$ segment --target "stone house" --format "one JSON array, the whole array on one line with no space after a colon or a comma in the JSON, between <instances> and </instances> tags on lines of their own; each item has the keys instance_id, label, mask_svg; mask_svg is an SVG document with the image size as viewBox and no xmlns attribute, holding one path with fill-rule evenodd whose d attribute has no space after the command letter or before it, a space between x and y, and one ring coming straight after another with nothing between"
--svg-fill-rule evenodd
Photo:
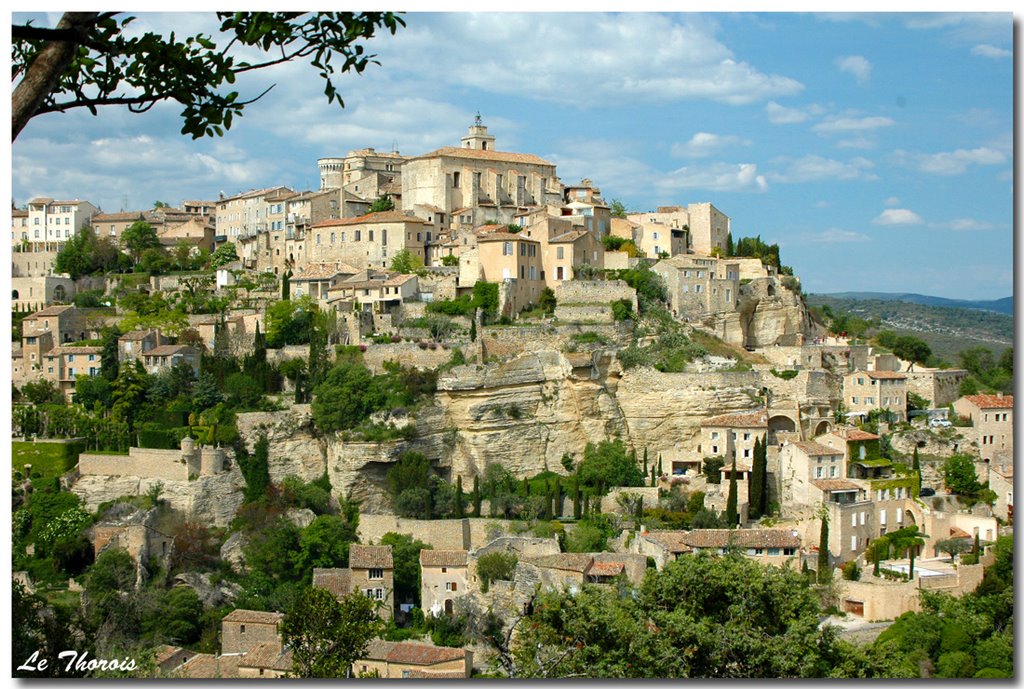
<instances>
[{"instance_id":1,"label":"stone house","mask_svg":"<svg viewBox=\"0 0 1024 689\"><path fill-rule=\"evenodd\" d=\"M435 616L443 614L453 615L454 601L467 593L468 571L468 550L443 550L425 549L420 551L421 583L421 609Z\"/></svg>"},{"instance_id":2,"label":"stone house","mask_svg":"<svg viewBox=\"0 0 1024 689\"><path fill-rule=\"evenodd\" d=\"M239 658L237 666L237 678L280 678L289 674L293 668L293 655L291 649L283 647L280 640L273 642L263 643L254 647Z\"/></svg>"},{"instance_id":3,"label":"stone house","mask_svg":"<svg viewBox=\"0 0 1024 689\"><path fill-rule=\"evenodd\" d=\"M907 392L916 394L930 402L931 409L945 407L954 402L959 396L959 387L967 375L967 371L963 369L932 369L913 364L907 370L903 371L907 377Z\"/></svg>"},{"instance_id":4,"label":"stone house","mask_svg":"<svg viewBox=\"0 0 1024 689\"><path fill-rule=\"evenodd\" d=\"M307 265L302 271L290 278L291 292L296 298L307 295L318 301L327 302L329 291L343 281L361 272L354 267L341 263L317 263Z\"/></svg>"},{"instance_id":5,"label":"stone house","mask_svg":"<svg viewBox=\"0 0 1024 689\"><path fill-rule=\"evenodd\" d=\"M155 649L154 663L161 672L165 674L170 673L186 663L196 655L196 653L183 648L169 645L163 645Z\"/></svg>"},{"instance_id":6,"label":"stone house","mask_svg":"<svg viewBox=\"0 0 1024 689\"><path fill-rule=\"evenodd\" d=\"M970 429L964 429L964 435L977 444L980 457L987 462L994 460L1013 463L1013 396L999 393L993 395L970 395L961 397L952 404L957 416L970 419L972 424Z\"/></svg>"},{"instance_id":7,"label":"stone house","mask_svg":"<svg viewBox=\"0 0 1024 689\"><path fill-rule=\"evenodd\" d=\"M205 249L212 252L214 246L215 226L198 218L190 218L183 222L166 223L163 227L158 229L157 234L160 244L167 248L173 248L182 243L187 244L198 249Z\"/></svg>"},{"instance_id":8,"label":"stone house","mask_svg":"<svg viewBox=\"0 0 1024 689\"><path fill-rule=\"evenodd\" d=\"M725 253L730 232L730 219L710 203L693 203L686 206L670 206L658 207L655 212L649 212L629 214L627 218L642 227L651 226L651 236L649 240L652 250L654 245L653 234L658 231L661 250L666 250L672 255L677 255L671 248L679 246L678 242L683 238L678 235L688 234L687 248L700 255L709 256L716 248ZM648 253L652 257L656 257L657 253ZM663 232L660 227L666 228Z\"/></svg>"},{"instance_id":9,"label":"stone house","mask_svg":"<svg viewBox=\"0 0 1024 689\"><path fill-rule=\"evenodd\" d=\"M86 339L88 325L84 311L74 306L62 305L44 308L24 318L22 324L22 350L26 368L41 367L42 355L56 346L71 343L78 340Z\"/></svg>"},{"instance_id":10,"label":"stone house","mask_svg":"<svg viewBox=\"0 0 1024 689\"><path fill-rule=\"evenodd\" d=\"M280 648L280 625L284 617L283 613L235 609L222 619L221 648L223 654L246 653L263 644L277 644Z\"/></svg>"},{"instance_id":11,"label":"stone house","mask_svg":"<svg viewBox=\"0 0 1024 689\"><path fill-rule=\"evenodd\" d=\"M499 313L514 316L530 305L536 305L544 288L542 254L540 250L540 242L514 233L495 231L477 236L480 274L478 278L489 282L502 283L506 286L505 300L499 303Z\"/></svg>"},{"instance_id":12,"label":"stone house","mask_svg":"<svg viewBox=\"0 0 1024 689\"><path fill-rule=\"evenodd\" d=\"M75 391L75 381L77 377L82 375L95 376L99 374L101 365L102 347L96 346L84 346L62 345L49 350L43 355L42 372L42 377L53 382L69 401Z\"/></svg>"},{"instance_id":13,"label":"stone house","mask_svg":"<svg viewBox=\"0 0 1024 689\"><path fill-rule=\"evenodd\" d=\"M336 284L329 293L328 303L334 305L335 310L340 310L339 302L358 304L361 311L379 313L392 312L405 301L414 300L419 292L417 275L364 270Z\"/></svg>"},{"instance_id":14,"label":"stone house","mask_svg":"<svg viewBox=\"0 0 1024 689\"><path fill-rule=\"evenodd\" d=\"M849 493L854 498L860 489L854 484L844 485L847 474L843 451L815 441L785 443L780 449L778 457L779 475L776 480L781 506L804 506L821 504L824 492ZM816 486L815 482L827 480L838 481L844 484L829 484L825 486Z\"/></svg>"},{"instance_id":15,"label":"stone house","mask_svg":"<svg viewBox=\"0 0 1024 689\"><path fill-rule=\"evenodd\" d=\"M416 678L453 679L470 677L472 669L473 655L472 651L460 648L439 647L424 643L404 642L391 642L378 639L371 641L365 657L354 662L352 668L352 677L373 676L387 679Z\"/></svg>"},{"instance_id":16,"label":"stone house","mask_svg":"<svg viewBox=\"0 0 1024 689\"><path fill-rule=\"evenodd\" d=\"M194 377L198 378L200 369L201 353L198 349L187 345L160 345L142 353L143 364L148 373L155 374L170 369L182 362L186 363L193 369Z\"/></svg>"},{"instance_id":17,"label":"stone house","mask_svg":"<svg viewBox=\"0 0 1024 689\"><path fill-rule=\"evenodd\" d=\"M12 310L21 312L42 309L54 304L67 304L75 295L77 291L76 282L66 275L41 275L32 277L11 277Z\"/></svg>"},{"instance_id":18,"label":"stone house","mask_svg":"<svg viewBox=\"0 0 1024 689\"><path fill-rule=\"evenodd\" d=\"M881 410L888 411L895 415L896 420L901 422L906 420L907 389L905 374L896 372L895 371L854 371L844 375L842 393L844 403L850 413L859 413L866 416L870 411Z\"/></svg>"},{"instance_id":19,"label":"stone house","mask_svg":"<svg viewBox=\"0 0 1024 689\"><path fill-rule=\"evenodd\" d=\"M274 215L275 222L283 221L283 203L297 193L286 187L281 186L254 190L226 198L220 198L217 202L217 232L228 241L237 243L239 239L252 236L261 231L265 232L271 229L268 223L268 217ZM270 204L281 205L280 211L276 208L271 212ZM255 258L250 255L247 259Z\"/></svg>"},{"instance_id":20,"label":"stone house","mask_svg":"<svg viewBox=\"0 0 1024 689\"><path fill-rule=\"evenodd\" d=\"M738 302L740 289L738 264L732 260L690 255L679 255L659 261L651 268L665 280L668 291L669 307L678 319L697 320L709 314L735 311Z\"/></svg>"},{"instance_id":21,"label":"stone house","mask_svg":"<svg viewBox=\"0 0 1024 689\"><path fill-rule=\"evenodd\" d=\"M119 362L131 361L140 359L148 352L161 345L170 344L170 339L165 337L156 329L148 329L146 330L135 330L125 333L118 338L118 358Z\"/></svg>"},{"instance_id":22,"label":"stone house","mask_svg":"<svg viewBox=\"0 0 1024 689\"><path fill-rule=\"evenodd\" d=\"M243 656L236 653L219 655L199 653L193 655L181 665L165 673L166 676L172 679L233 679L239 677L239 664Z\"/></svg>"},{"instance_id":23,"label":"stone house","mask_svg":"<svg viewBox=\"0 0 1024 689\"><path fill-rule=\"evenodd\" d=\"M306 259L311 263L325 263L342 262L359 269L388 269L395 255L404 250L426 263L424 246L437 232L436 228L424 219L398 211L386 211L357 217L322 221L312 225L306 236Z\"/></svg>"},{"instance_id":24,"label":"stone house","mask_svg":"<svg viewBox=\"0 0 1024 689\"><path fill-rule=\"evenodd\" d=\"M734 549L745 556L766 565L798 567L802 540L798 532L788 529L697 529L692 531L672 530L655 530L644 532L634 542L633 547L636 552L653 558L659 572L669 562L683 556L703 551L713 554L723 554L729 549Z\"/></svg>"},{"instance_id":25,"label":"stone house","mask_svg":"<svg viewBox=\"0 0 1024 689\"><path fill-rule=\"evenodd\" d=\"M754 411L720 415L704 419L700 425L701 431L700 444L696 450L699 455L711 457L719 456L726 459L727 464L734 458L748 465L752 464L754 444L759 437L763 444L767 439L768 420L765 410L759 409Z\"/></svg>"},{"instance_id":26,"label":"stone house","mask_svg":"<svg viewBox=\"0 0 1024 689\"><path fill-rule=\"evenodd\" d=\"M320 190L341 189L357 197L371 202L382 195L391 196L396 186L401 190L401 175L402 167L407 158L396 151L392 152L378 152L373 147L349 151L345 157L322 158L317 161L320 174ZM400 191L392 197L400 202L401 196Z\"/></svg>"},{"instance_id":27,"label":"stone house","mask_svg":"<svg viewBox=\"0 0 1024 689\"><path fill-rule=\"evenodd\" d=\"M383 602L378 614L385 620L389 620L393 617L394 570L391 546L375 546L351 544L349 554L349 568L315 568L313 572L313 586L326 589L335 595L339 600L353 591L360 591L372 599Z\"/></svg>"}]
</instances>

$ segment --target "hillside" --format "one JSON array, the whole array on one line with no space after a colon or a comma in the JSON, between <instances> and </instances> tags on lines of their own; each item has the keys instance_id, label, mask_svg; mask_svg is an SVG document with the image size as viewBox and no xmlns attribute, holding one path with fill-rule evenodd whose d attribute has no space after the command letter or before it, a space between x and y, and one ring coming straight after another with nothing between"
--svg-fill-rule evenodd
<instances>
[{"instance_id":1,"label":"hillside","mask_svg":"<svg viewBox=\"0 0 1024 689\"><path fill-rule=\"evenodd\" d=\"M1013 315L983 310L945 306L935 306L896 300L845 298L832 294L812 294L807 296L808 306L815 307L827 304L835 311L850 313L868 320L877 319L883 328L902 334L912 334L926 341L937 356L952 364L957 363L957 353L963 349L979 346L987 347L997 354L1013 344Z\"/></svg>"},{"instance_id":2,"label":"hillside","mask_svg":"<svg viewBox=\"0 0 1024 689\"><path fill-rule=\"evenodd\" d=\"M958 300L913 293L852 292L822 294L821 296L862 301L868 300L885 301L902 301L927 306L948 307L991 311L1013 315L1014 301L1012 296L994 300Z\"/></svg>"}]
</instances>

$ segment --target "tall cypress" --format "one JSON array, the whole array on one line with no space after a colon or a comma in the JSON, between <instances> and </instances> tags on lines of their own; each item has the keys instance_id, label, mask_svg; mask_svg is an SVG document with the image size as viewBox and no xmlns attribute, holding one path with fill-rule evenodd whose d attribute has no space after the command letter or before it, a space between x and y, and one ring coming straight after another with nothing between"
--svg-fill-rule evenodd
<instances>
[{"instance_id":1,"label":"tall cypress","mask_svg":"<svg viewBox=\"0 0 1024 689\"><path fill-rule=\"evenodd\" d=\"M657 484L656 467L652 466L650 468L650 482L651 487L655 487Z\"/></svg>"},{"instance_id":2,"label":"tall cypress","mask_svg":"<svg viewBox=\"0 0 1024 689\"><path fill-rule=\"evenodd\" d=\"M573 499L573 511L574 519L579 520L582 515L582 510L580 490L578 480L574 482Z\"/></svg>"},{"instance_id":3,"label":"tall cypress","mask_svg":"<svg viewBox=\"0 0 1024 689\"><path fill-rule=\"evenodd\" d=\"M284 301L290 301L290 279L292 275L291 270L287 270L282 277L281 290L281 299Z\"/></svg>"},{"instance_id":4,"label":"tall cypress","mask_svg":"<svg viewBox=\"0 0 1024 689\"><path fill-rule=\"evenodd\" d=\"M762 494L765 480L764 469L760 461L761 447L760 437L756 437L753 452L753 462L748 484L749 508L749 517L756 520L762 516Z\"/></svg>"},{"instance_id":5,"label":"tall cypress","mask_svg":"<svg viewBox=\"0 0 1024 689\"><path fill-rule=\"evenodd\" d=\"M523 498L528 498L530 494L530 487L529 480L524 477L521 487L521 493Z\"/></svg>"},{"instance_id":6,"label":"tall cypress","mask_svg":"<svg viewBox=\"0 0 1024 689\"><path fill-rule=\"evenodd\" d=\"M736 476L737 470L735 456L733 458L726 509L726 521L729 528L732 528L738 525L738 505L737 482Z\"/></svg>"},{"instance_id":7,"label":"tall cypress","mask_svg":"<svg viewBox=\"0 0 1024 689\"><path fill-rule=\"evenodd\" d=\"M474 517L481 517L481 496L479 482L479 476L474 476L473 489L473 496L472 496L474 511Z\"/></svg>"},{"instance_id":8,"label":"tall cypress","mask_svg":"<svg viewBox=\"0 0 1024 689\"><path fill-rule=\"evenodd\" d=\"M645 476L649 471L648 458L648 450L646 446L644 447L643 456L644 472Z\"/></svg>"},{"instance_id":9,"label":"tall cypress","mask_svg":"<svg viewBox=\"0 0 1024 689\"><path fill-rule=\"evenodd\" d=\"M660 476L664 475L663 467L662 458L661 454L659 452L658 461L658 466L657 468L658 476Z\"/></svg>"},{"instance_id":10,"label":"tall cypress","mask_svg":"<svg viewBox=\"0 0 1024 689\"><path fill-rule=\"evenodd\" d=\"M554 484L552 514L553 519L561 516L561 509L562 497L560 479L556 477Z\"/></svg>"},{"instance_id":11,"label":"tall cypress","mask_svg":"<svg viewBox=\"0 0 1024 689\"><path fill-rule=\"evenodd\" d=\"M821 516L821 526L818 556L818 571L817 575L818 583L825 583L831 580L831 571L829 565L829 526L827 513L822 511Z\"/></svg>"},{"instance_id":12,"label":"tall cypress","mask_svg":"<svg viewBox=\"0 0 1024 689\"><path fill-rule=\"evenodd\" d=\"M922 487L922 481L918 447L915 446L913 454L912 467L917 474L917 495L919 495Z\"/></svg>"},{"instance_id":13,"label":"tall cypress","mask_svg":"<svg viewBox=\"0 0 1024 689\"><path fill-rule=\"evenodd\" d=\"M455 514L456 518L461 519L465 516L464 511L464 496L461 475L457 477L455 501Z\"/></svg>"}]
</instances>

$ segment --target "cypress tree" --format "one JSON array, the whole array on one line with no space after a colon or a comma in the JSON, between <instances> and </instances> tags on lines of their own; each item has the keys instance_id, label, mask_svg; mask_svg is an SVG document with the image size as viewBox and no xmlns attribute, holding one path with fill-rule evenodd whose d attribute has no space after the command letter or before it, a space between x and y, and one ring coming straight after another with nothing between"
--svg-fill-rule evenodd
<instances>
[{"instance_id":1,"label":"cypress tree","mask_svg":"<svg viewBox=\"0 0 1024 689\"><path fill-rule=\"evenodd\" d=\"M921 470L920 465L918 448L915 446L913 454L912 468L917 474L917 495L920 495L922 484Z\"/></svg>"},{"instance_id":2,"label":"cypress tree","mask_svg":"<svg viewBox=\"0 0 1024 689\"><path fill-rule=\"evenodd\" d=\"M582 512L583 518L589 518L590 514L590 494L584 494L583 499L583 510Z\"/></svg>"},{"instance_id":3,"label":"cypress tree","mask_svg":"<svg viewBox=\"0 0 1024 689\"><path fill-rule=\"evenodd\" d=\"M643 517L643 501L642 496L638 496L636 503L635 514L636 524L636 528L639 532Z\"/></svg>"},{"instance_id":4,"label":"cypress tree","mask_svg":"<svg viewBox=\"0 0 1024 689\"><path fill-rule=\"evenodd\" d=\"M662 460L662 456L659 452L658 462L657 473L658 471L658 476L660 476L664 475Z\"/></svg>"},{"instance_id":5,"label":"cypress tree","mask_svg":"<svg viewBox=\"0 0 1024 689\"><path fill-rule=\"evenodd\" d=\"M528 498L530 494L530 486L528 478L524 478L522 483L521 488L522 497Z\"/></svg>"},{"instance_id":6,"label":"cypress tree","mask_svg":"<svg viewBox=\"0 0 1024 689\"><path fill-rule=\"evenodd\" d=\"M753 452L753 464L748 484L749 506L749 517L756 520L762 516L761 504L762 502L761 498L765 479L760 459L761 445L759 436L755 440Z\"/></svg>"},{"instance_id":7,"label":"cypress tree","mask_svg":"<svg viewBox=\"0 0 1024 689\"><path fill-rule=\"evenodd\" d=\"M650 482L651 487L655 487L657 484L656 467L652 466L650 468L650 478L651 484Z\"/></svg>"},{"instance_id":8,"label":"cypress tree","mask_svg":"<svg viewBox=\"0 0 1024 689\"><path fill-rule=\"evenodd\" d=\"M474 476L473 489L473 498L472 496L475 517L481 517L481 497L479 483L479 476Z\"/></svg>"},{"instance_id":9,"label":"cypress tree","mask_svg":"<svg viewBox=\"0 0 1024 689\"><path fill-rule=\"evenodd\" d=\"M648 450L646 446L644 447L643 456L644 470L645 476L649 472L648 458Z\"/></svg>"},{"instance_id":10,"label":"cypress tree","mask_svg":"<svg viewBox=\"0 0 1024 689\"><path fill-rule=\"evenodd\" d=\"M573 511L574 519L579 520L582 515L582 510L580 490L578 480L574 482L573 499Z\"/></svg>"},{"instance_id":11,"label":"cypress tree","mask_svg":"<svg viewBox=\"0 0 1024 689\"><path fill-rule=\"evenodd\" d=\"M831 572L829 566L829 526L827 514L822 511L821 518L821 526L818 557L818 571L817 575L818 583L827 583L831 578Z\"/></svg>"},{"instance_id":12,"label":"cypress tree","mask_svg":"<svg viewBox=\"0 0 1024 689\"><path fill-rule=\"evenodd\" d=\"M556 477L554 484L552 514L553 518L557 518L561 516L561 507L562 497L560 479Z\"/></svg>"},{"instance_id":13,"label":"cypress tree","mask_svg":"<svg viewBox=\"0 0 1024 689\"><path fill-rule=\"evenodd\" d=\"M738 525L739 518L738 511L738 494L736 474L737 470L735 457L734 456L730 477L729 490L727 499L726 514L726 521L729 528L732 528Z\"/></svg>"},{"instance_id":14,"label":"cypress tree","mask_svg":"<svg viewBox=\"0 0 1024 689\"><path fill-rule=\"evenodd\" d=\"M464 496L461 476L457 477L455 504L455 514L456 518L461 519L465 516L464 511Z\"/></svg>"},{"instance_id":15,"label":"cypress tree","mask_svg":"<svg viewBox=\"0 0 1024 689\"><path fill-rule=\"evenodd\" d=\"M289 270L282 276L281 291L281 299L284 301L290 301L290 278L292 274L291 270Z\"/></svg>"},{"instance_id":16,"label":"cypress tree","mask_svg":"<svg viewBox=\"0 0 1024 689\"><path fill-rule=\"evenodd\" d=\"M980 558L981 553L980 546L980 537L977 532L974 537L974 554Z\"/></svg>"}]
</instances>

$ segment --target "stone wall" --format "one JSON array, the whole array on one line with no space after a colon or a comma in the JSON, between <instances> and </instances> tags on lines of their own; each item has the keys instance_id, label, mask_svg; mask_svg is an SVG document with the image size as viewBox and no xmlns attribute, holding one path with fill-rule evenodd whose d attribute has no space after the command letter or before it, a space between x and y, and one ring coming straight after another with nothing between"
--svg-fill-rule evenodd
<instances>
[{"instance_id":1,"label":"stone wall","mask_svg":"<svg viewBox=\"0 0 1024 689\"><path fill-rule=\"evenodd\" d=\"M421 348L418 343L410 342L400 342L383 344L368 344L363 356L363 362L375 375L384 372L383 364L387 361L396 361L404 366L412 366L425 369L432 369L448 362L452 355L452 349L433 343L435 348Z\"/></svg>"},{"instance_id":2,"label":"stone wall","mask_svg":"<svg viewBox=\"0 0 1024 689\"><path fill-rule=\"evenodd\" d=\"M196 448L192 445L185 446L180 450L167 450L131 447L127 456L123 455L83 453L79 456L78 471L81 476L89 476L93 475L164 479L181 481L200 475L210 475L221 471L224 464L224 454L222 450L214 448Z\"/></svg>"},{"instance_id":3,"label":"stone wall","mask_svg":"<svg viewBox=\"0 0 1024 689\"><path fill-rule=\"evenodd\" d=\"M984 565L962 565L957 566L956 573L948 576L930 577L918 577L908 582L896 582L873 577L869 568L864 570L861 581L839 580L840 610L849 611L849 602L863 603L863 619L869 622L893 620L906 612L917 612L921 610L920 589L943 592L955 596L960 596L975 590L983 578ZM925 562L918 560L918 566L928 566Z\"/></svg>"},{"instance_id":4,"label":"stone wall","mask_svg":"<svg viewBox=\"0 0 1024 689\"><path fill-rule=\"evenodd\" d=\"M659 493L658 487L617 487L609 490L608 494L602 497L601 502L601 513L615 513L620 514L624 511L618 502L619 495L627 494L632 496L639 495L643 498L643 505L645 509L658 507Z\"/></svg>"},{"instance_id":5,"label":"stone wall","mask_svg":"<svg viewBox=\"0 0 1024 689\"><path fill-rule=\"evenodd\" d=\"M556 298L559 303L593 304L607 304L620 299L629 299L636 309L636 293L627 283L621 280L567 280L556 286L554 290Z\"/></svg>"},{"instance_id":6,"label":"stone wall","mask_svg":"<svg viewBox=\"0 0 1024 689\"><path fill-rule=\"evenodd\" d=\"M453 549L474 550L488 544L489 538L488 533L496 528L508 532L513 524L507 520L478 518L423 520L409 519L391 515L361 513L359 518L358 533L361 543L379 543L384 534L391 532L407 534L432 546L436 549ZM551 539L525 539L530 541ZM556 540L554 552L558 552Z\"/></svg>"},{"instance_id":7,"label":"stone wall","mask_svg":"<svg viewBox=\"0 0 1024 689\"><path fill-rule=\"evenodd\" d=\"M914 393L930 401L932 408L946 407L959 398L959 386L968 373L961 369L950 369L948 370L920 371L906 371L907 380L906 384L908 393Z\"/></svg>"}]
</instances>

